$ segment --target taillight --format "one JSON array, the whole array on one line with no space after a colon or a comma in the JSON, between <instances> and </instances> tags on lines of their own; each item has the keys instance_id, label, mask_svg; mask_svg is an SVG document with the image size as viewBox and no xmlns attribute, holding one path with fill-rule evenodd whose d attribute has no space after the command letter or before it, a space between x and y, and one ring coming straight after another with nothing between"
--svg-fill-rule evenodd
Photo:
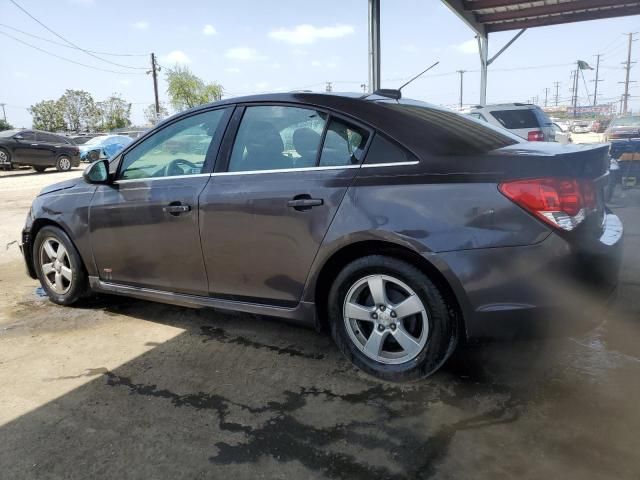
<instances>
[{"instance_id":1,"label":"taillight","mask_svg":"<svg viewBox=\"0 0 640 480\"><path fill-rule=\"evenodd\" d=\"M563 230L570 231L577 227L586 217L587 213L597 207L597 197L595 187L592 181L584 180L553 178L542 178L540 179L519 180L501 183L498 188L506 197L545 222Z\"/></svg>"},{"instance_id":2,"label":"taillight","mask_svg":"<svg viewBox=\"0 0 640 480\"><path fill-rule=\"evenodd\" d=\"M534 130L536 131L529 131L528 133L527 140L530 141L544 141L545 139L544 134L543 132L539 130Z\"/></svg>"}]
</instances>

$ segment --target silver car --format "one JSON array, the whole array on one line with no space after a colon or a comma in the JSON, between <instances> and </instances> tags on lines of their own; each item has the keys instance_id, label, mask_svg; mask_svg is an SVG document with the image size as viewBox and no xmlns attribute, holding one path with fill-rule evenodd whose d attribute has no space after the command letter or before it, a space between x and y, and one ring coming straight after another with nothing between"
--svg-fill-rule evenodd
<instances>
[{"instance_id":1,"label":"silver car","mask_svg":"<svg viewBox=\"0 0 640 480\"><path fill-rule=\"evenodd\" d=\"M473 107L468 113L472 117L485 121L493 125L504 128L521 137L529 141L545 141L549 142L556 141L555 136L555 130L552 122L542 110L538 106L530 104L514 103L507 103Z\"/></svg>"}]
</instances>

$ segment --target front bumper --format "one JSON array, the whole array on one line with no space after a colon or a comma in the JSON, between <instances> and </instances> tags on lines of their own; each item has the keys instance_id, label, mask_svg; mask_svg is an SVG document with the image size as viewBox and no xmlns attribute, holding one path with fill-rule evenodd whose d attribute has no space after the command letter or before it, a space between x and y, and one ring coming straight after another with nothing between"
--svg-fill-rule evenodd
<instances>
[{"instance_id":1,"label":"front bumper","mask_svg":"<svg viewBox=\"0 0 640 480\"><path fill-rule=\"evenodd\" d=\"M463 296L463 314L468 338L514 338L564 335L590 329L602 321L603 307L616 289L621 261L623 228L617 216L607 213L601 236L577 245L554 233L538 244L528 246L470 250L439 254L459 284L458 296Z\"/></svg>"}]
</instances>

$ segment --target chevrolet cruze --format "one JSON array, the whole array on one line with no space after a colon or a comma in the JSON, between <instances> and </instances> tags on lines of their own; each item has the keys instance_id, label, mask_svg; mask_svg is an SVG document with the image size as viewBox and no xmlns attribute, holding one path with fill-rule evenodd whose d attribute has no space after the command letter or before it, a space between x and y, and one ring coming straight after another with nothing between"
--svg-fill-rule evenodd
<instances>
[{"instance_id":1,"label":"chevrolet cruze","mask_svg":"<svg viewBox=\"0 0 640 480\"><path fill-rule=\"evenodd\" d=\"M185 111L165 121L110 159L95 162L78 178L46 187L33 202L22 236L22 248L30 276L38 278L52 302L70 306L93 292L116 294L192 307L210 307L273 316L329 330L340 350L358 367L383 379L402 380L427 376L440 368L461 340L530 334L584 320L595 298L607 297L616 285L622 245L622 223L604 205L602 191L608 177L607 147L531 143L488 124L425 103L381 95L368 96L301 93L288 93L230 99Z\"/></svg>"}]
</instances>

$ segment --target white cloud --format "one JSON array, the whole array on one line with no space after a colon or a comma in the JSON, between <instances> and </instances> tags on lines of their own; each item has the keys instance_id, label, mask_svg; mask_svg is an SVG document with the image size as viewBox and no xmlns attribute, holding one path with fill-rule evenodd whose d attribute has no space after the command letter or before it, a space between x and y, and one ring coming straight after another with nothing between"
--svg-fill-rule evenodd
<instances>
[{"instance_id":1,"label":"white cloud","mask_svg":"<svg viewBox=\"0 0 640 480\"><path fill-rule=\"evenodd\" d=\"M311 62L311 66L315 67L319 67L323 64L321 62L317 60L314 60Z\"/></svg>"},{"instance_id":2,"label":"white cloud","mask_svg":"<svg viewBox=\"0 0 640 480\"><path fill-rule=\"evenodd\" d=\"M278 40L294 44L310 44L319 39L327 39L338 38L355 33L354 27L350 25L341 25L318 27L308 24L300 24L291 29L281 28L270 32L269 37Z\"/></svg>"},{"instance_id":3,"label":"white cloud","mask_svg":"<svg viewBox=\"0 0 640 480\"><path fill-rule=\"evenodd\" d=\"M238 68L234 67L230 67L225 69L225 72L230 73L239 73L242 71Z\"/></svg>"},{"instance_id":4,"label":"white cloud","mask_svg":"<svg viewBox=\"0 0 640 480\"><path fill-rule=\"evenodd\" d=\"M173 65L178 64L187 64L191 63L191 59L181 50L174 50L169 53L163 57L162 56L162 61L169 64Z\"/></svg>"},{"instance_id":5,"label":"white cloud","mask_svg":"<svg viewBox=\"0 0 640 480\"><path fill-rule=\"evenodd\" d=\"M230 59L244 61L250 61L265 60L269 57L259 54L257 50L249 47L236 47L230 49L226 51L225 56Z\"/></svg>"},{"instance_id":6,"label":"white cloud","mask_svg":"<svg viewBox=\"0 0 640 480\"><path fill-rule=\"evenodd\" d=\"M312 67L317 67L315 68L322 67L332 69L336 68L339 64L335 61L331 61L323 62L318 60L314 60L310 63Z\"/></svg>"},{"instance_id":7,"label":"white cloud","mask_svg":"<svg viewBox=\"0 0 640 480\"><path fill-rule=\"evenodd\" d=\"M262 91L267 89L270 83L262 81L255 84L255 85L258 90Z\"/></svg>"},{"instance_id":8,"label":"white cloud","mask_svg":"<svg viewBox=\"0 0 640 480\"><path fill-rule=\"evenodd\" d=\"M141 20L131 24L132 27L140 30L144 30L148 29L150 25L147 21L143 20Z\"/></svg>"},{"instance_id":9,"label":"white cloud","mask_svg":"<svg viewBox=\"0 0 640 480\"><path fill-rule=\"evenodd\" d=\"M206 25L205 25L202 31L203 34L206 35L215 35L217 34L217 30L212 25L208 24Z\"/></svg>"},{"instance_id":10,"label":"white cloud","mask_svg":"<svg viewBox=\"0 0 640 480\"><path fill-rule=\"evenodd\" d=\"M476 39L472 39L467 41L466 41L459 44L455 46L456 50L464 54L474 54L478 52L478 46L477 41Z\"/></svg>"}]
</instances>

